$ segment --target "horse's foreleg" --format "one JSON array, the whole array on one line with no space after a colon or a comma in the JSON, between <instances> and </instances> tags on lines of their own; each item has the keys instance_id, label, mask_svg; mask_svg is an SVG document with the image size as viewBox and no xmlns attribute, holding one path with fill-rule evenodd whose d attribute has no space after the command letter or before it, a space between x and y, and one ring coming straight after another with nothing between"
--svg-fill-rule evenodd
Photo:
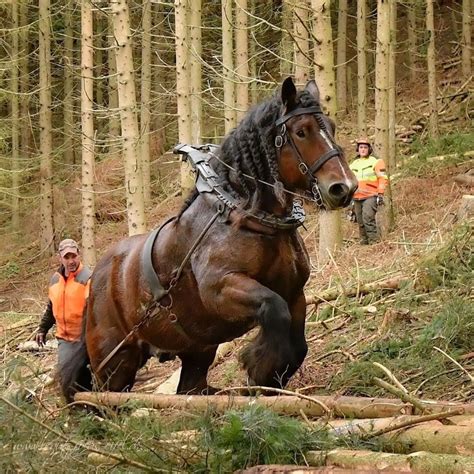
<instances>
[{"instance_id":1,"label":"horse's foreleg","mask_svg":"<svg viewBox=\"0 0 474 474\"><path fill-rule=\"evenodd\" d=\"M222 314L224 310L231 320L237 322L248 322L250 327L252 321L260 326L260 333L240 354L240 359L252 382L258 385L278 387L285 385L290 377L297 369L301 362L301 358L296 356L291 335L292 317L286 301L276 293L244 274L234 273L226 275L219 283L218 287L207 304L212 305Z\"/></svg>"},{"instance_id":2,"label":"horse's foreleg","mask_svg":"<svg viewBox=\"0 0 474 474\"><path fill-rule=\"evenodd\" d=\"M306 306L306 300L303 292L296 298L294 303L290 305L290 310L292 317L290 329L290 335L291 343L294 354L295 362L297 366L295 371L300 367L306 356L308 349L305 337Z\"/></svg>"},{"instance_id":3,"label":"horse's foreleg","mask_svg":"<svg viewBox=\"0 0 474 474\"><path fill-rule=\"evenodd\" d=\"M110 340L105 348L95 344L94 346L88 344L90 355L91 366L94 377L94 383L97 389L103 391L113 391L118 392L131 390L134 384L137 371L146 361L148 357L147 346L145 347L139 344L132 344L126 345L120 348L102 368L102 363L121 341Z\"/></svg>"},{"instance_id":4,"label":"horse's foreleg","mask_svg":"<svg viewBox=\"0 0 474 474\"><path fill-rule=\"evenodd\" d=\"M181 374L179 383L177 389L177 394L186 394L190 393L199 394L203 393L210 394L214 390L207 385L207 374L210 366L213 362L217 348L217 346L213 346L208 350L204 352L193 352L179 353L178 355L182 362Z\"/></svg>"}]
</instances>

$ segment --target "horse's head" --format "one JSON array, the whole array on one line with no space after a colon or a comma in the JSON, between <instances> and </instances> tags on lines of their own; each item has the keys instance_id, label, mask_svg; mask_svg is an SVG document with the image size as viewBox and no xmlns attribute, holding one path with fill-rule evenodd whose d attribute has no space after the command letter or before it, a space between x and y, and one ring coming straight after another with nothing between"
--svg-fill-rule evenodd
<instances>
[{"instance_id":1,"label":"horse's head","mask_svg":"<svg viewBox=\"0 0 474 474\"><path fill-rule=\"evenodd\" d=\"M283 108L280 118L275 122L276 130L275 145L279 151L279 170L284 185L289 189L300 189L310 191L320 207L332 210L347 206L350 202L357 187L357 179L346 162L342 148L335 143L334 136L334 123L322 112L319 101L319 91L315 81L308 81L304 91L298 94L295 86L291 78L287 78L282 85L281 96Z\"/></svg>"}]
</instances>

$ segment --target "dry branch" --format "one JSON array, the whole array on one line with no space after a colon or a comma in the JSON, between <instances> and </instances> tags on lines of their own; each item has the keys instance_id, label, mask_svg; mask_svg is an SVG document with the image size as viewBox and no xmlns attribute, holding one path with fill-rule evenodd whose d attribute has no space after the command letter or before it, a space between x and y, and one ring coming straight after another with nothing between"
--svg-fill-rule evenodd
<instances>
[{"instance_id":1,"label":"dry branch","mask_svg":"<svg viewBox=\"0 0 474 474\"><path fill-rule=\"evenodd\" d=\"M334 288L324 291L318 294L308 296L306 300L306 305L314 304L318 304L321 302L331 301L336 299L342 294L346 296L355 296L359 294L369 293L375 291L381 290L394 291L399 290L402 283L407 280L407 276L399 276L381 281L368 283L363 285L355 286L346 289Z\"/></svg>"}]
</instances>

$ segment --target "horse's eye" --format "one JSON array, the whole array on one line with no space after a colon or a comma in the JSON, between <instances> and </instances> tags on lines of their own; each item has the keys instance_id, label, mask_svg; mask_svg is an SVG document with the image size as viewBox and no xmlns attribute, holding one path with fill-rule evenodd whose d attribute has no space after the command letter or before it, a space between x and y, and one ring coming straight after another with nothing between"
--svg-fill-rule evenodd
<instances>
[{"instance_id":1,"label":"horse's eye","mask_svg":"<svg viewBox=\"0 0 474 474\"><path fill-rule=\"evenodd\" d=\"M301 130L296 131L296 135L301 138L304 138L305 137L305 133L303 129L299 129Z\"/></svg>"}]
</instances>

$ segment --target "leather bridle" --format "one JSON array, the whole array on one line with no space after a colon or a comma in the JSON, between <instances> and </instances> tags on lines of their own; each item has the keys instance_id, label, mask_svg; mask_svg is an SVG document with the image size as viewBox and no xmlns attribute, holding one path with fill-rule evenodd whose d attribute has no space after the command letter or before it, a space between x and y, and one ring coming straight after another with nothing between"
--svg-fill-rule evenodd
<instances>
[{"instance_id":1,"label":"leather bridle","mask_svg":"<svg viewBox=\"0 0 474 474\"><path fill-rule=\"evenodd\" d=\"M319 105L303 108L297 108L279 118L275 123L275 127L281 127L279 133L275 138L275 147L280 150L287 143L291 146L298 162L298 167L301 173L309 178L309 187L314 199L320 208L325 208L324 204L315 173L328 161L332 158L339 157L340 160L343 155L343 151L341 147L337 145L329 132L324 119L324 114ZM317 159L313 164L309 166L305 163L286 126L286 122L290 119L296 116L314 114L320 128L320 133L325 142L327 143L330 149Z\"/></svg>"}]
</instances>

